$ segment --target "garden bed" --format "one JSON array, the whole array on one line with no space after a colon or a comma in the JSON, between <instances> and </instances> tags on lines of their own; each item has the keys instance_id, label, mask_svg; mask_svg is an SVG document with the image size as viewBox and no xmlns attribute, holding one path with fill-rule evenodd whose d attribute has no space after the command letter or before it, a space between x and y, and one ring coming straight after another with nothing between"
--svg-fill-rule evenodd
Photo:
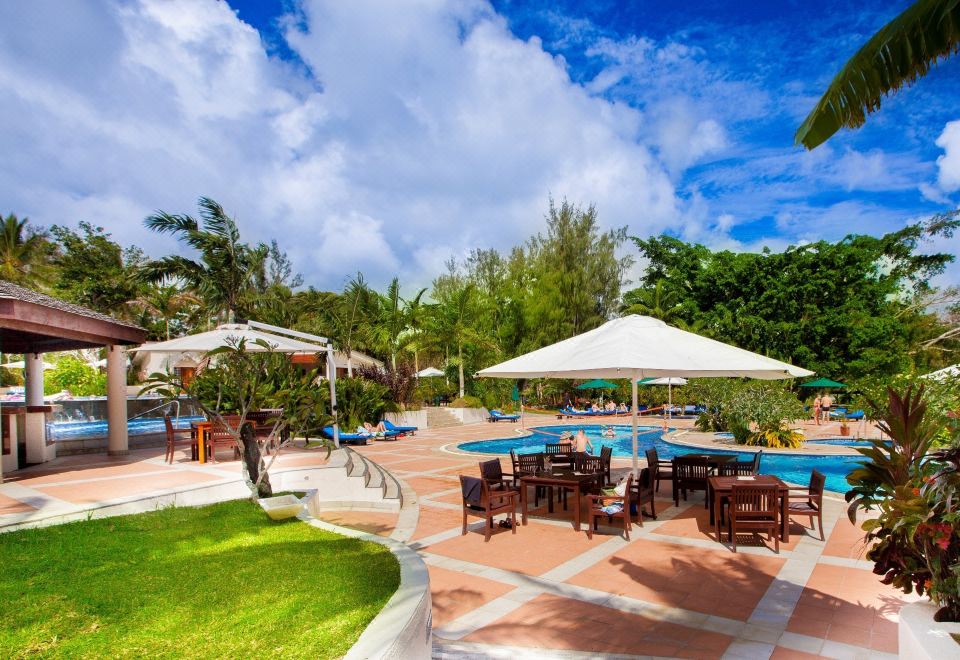
<instances>
[{"instance_id":1,"label":"garden bed","mask_svg":"<svg viewBox=\"0 0 960 660\"><path fill-rule=\"evenodd\" d=\"M305 657L339 657L346 653L399 586L399 564L387 548L320 530L296 520L274 522L249 501L236 501L198 508L173 508L146 514L94 520L0 535L0 616L4 622L0 635L0 657L19 657L36 654L77 657L131 656L246 657L260 654Z\"/></svg>"}]
</instances>

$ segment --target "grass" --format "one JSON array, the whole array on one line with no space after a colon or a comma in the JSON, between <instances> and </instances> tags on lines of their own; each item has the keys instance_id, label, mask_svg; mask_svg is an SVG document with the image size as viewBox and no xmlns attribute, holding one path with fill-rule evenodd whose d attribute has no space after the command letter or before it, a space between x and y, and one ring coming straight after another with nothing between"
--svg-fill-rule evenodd
<instances>
[{"instance_id":1,"label":"grass","mask_svg":"<svg viewBox=\"0 0 960 660\"><path fill-rule=\"evenodd\" d=\"M72 523L53 527L0 534L0 657L247 657L258 655L293 657L342 657L399 586L399 566L390 552L382 546L329 533L296 520L274 522L247 500L196 508L172 508L145 514Z\"/></svg>"}]
</instances>

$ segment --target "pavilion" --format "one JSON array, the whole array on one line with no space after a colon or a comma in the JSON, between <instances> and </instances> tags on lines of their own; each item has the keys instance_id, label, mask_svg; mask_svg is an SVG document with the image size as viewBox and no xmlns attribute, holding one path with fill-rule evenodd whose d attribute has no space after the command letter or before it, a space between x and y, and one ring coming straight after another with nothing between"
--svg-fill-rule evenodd
<instances>
[{"instance_id":1,"label":"pavilion","mask_svg":"<svg viewBox=\"0 0 960 660\"><path fill-rule=\"evenodd\" d=\"M3 467L6 471L23 467L25 463L38 463L54 458L55 448L47 442L45 425L46 414L52 410L44 404L44 382L42 353L101 347L107 347L107 393L108 455L122 455L128 453L127 414L127 363L125 346L140 344L146 340L146 331L142 328L81 306L69 303L0 279L0 350L4 353L22 353L24 357L25 404L4 405L1 412Z\"/></svg>"}]
</instances>

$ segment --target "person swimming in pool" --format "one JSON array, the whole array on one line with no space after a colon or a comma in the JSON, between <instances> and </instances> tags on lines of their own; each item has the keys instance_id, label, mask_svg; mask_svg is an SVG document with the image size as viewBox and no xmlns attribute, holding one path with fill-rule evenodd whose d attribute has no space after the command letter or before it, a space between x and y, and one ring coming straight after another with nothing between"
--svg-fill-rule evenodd
<instances>
[{"instance_id":1,"label":"person swimming in pool","mask_svg":"<svg viewBox=\"0 0 960 660\"><path fill-rule=\"evenodd\" d=\"M612 426L608 425L604 430L602 433L603 436L607 438L614 438L615 436L615 432Z\"/></svg>"}]
</instances>

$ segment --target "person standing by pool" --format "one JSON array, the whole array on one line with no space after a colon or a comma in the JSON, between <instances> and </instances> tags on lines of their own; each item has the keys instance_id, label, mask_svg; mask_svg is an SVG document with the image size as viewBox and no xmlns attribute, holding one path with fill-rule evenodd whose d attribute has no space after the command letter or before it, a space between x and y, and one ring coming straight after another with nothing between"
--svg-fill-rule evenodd
<instances>
[{"instance_id":1,"label":"person standing by pool","mask_svg":"<svg viewBox=\"0 0 960 660\"><path fill-rule=\"evenodd\" d=\"M586 453L593 453L594 447L592 443L586 435L583 429L581 427L574 438L573 447L575 452Z\"/></svg>"},{"instance_id":2,"label":"person standing by pool","mask_svg":"<svg viewBox=\"0 0 960 660\"><path fill-rule=\"evenodd\" d=\"M832 406L833 402L832 398L828 392L821 397L821 414L828 423L830 420L830 413Z\"/></svg>"},{"instance_id":3,"label":"person standing by pool","mask_svg":"<svg viewBox=\"0 0 960 660\"><path fill-rule=\"evenodd\" d=\"M821 413L822 399L820 394L818 393L815 398L813 402L813 417L816 424L820 426L821 420Z\"/></svg>"}]
</instances>

